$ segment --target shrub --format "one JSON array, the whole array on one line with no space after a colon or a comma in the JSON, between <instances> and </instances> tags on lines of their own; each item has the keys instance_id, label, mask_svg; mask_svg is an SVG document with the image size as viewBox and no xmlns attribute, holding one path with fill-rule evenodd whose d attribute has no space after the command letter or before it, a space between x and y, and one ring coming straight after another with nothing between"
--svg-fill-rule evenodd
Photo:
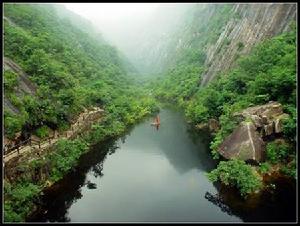
<instances>
[{"instance_id":1,"label":"shrub","mask_svg":"<svg viewBox=\"0 0 300 226\"><path fill-rule=\"evenodd\" d=\"M258 169L260 173L264 174L268 172L271 168L271 165L267 162L263 163L260 163L259 168L260 169Z\"/></svg>"},{"instance_id":2,"label":"shrub","mask_svg":"<svg viewBox=\"0 0 300 226\"><path fill-rule=\"evenodd\" d=\"M45 125L41 127L36 130L35 133L38 137L43 138L47 137L49 134L49 128Z\"/></svg>"},{"instance_id":3,"label":"shrub","mask_svg":"<svg viewBox=\"0 0 300 226\"><path fill-rule=\"evenodd\" d=\"M4 206L5 210L4 219L7 222L15 222L20 221L25 218L25 217L31 210L33 206L33 201L37 196L41 190L42 189L38 186L34 184L28 182L26 183L20 183L12 185L5 183L4 187L5 193L5 201Z\"/></svg>"},{"instance_id":4,"label":"shrub","mask_svg":"<svg viewBox=\"0 0 300 226\"><path fill-rule=\"evenodd\" d=\"M5 112L4 117L5 134L8 138L13 139L16 133L20 131L24 123L24 121L23 117L18 117L15 115L10 114L9 112Z\"/></svg>"},{"instance_id":5,"label":"shrub","mask_svg":"<svg viewBox=\"0 0 300 226\"><path fill-rule=\"evenodd\" d=\"M272 143L268 143L266 149L266 157L267 161L271 162L272 163L277 163L285 160L289 153L290 149L288 145L284 144L278 144L275 142L270 142Z\"/></svg>"},{"instance_id":6,"label":"shrub","mask_svg":"<svg viewBox=\"0 0 300 226\"><path fill-rule=\"evenodd\" d=\"M297 178L297 174L296 161L294 158L291 163L285 166L284 165L281 169L281 172L286 175L295 179Z\"/></svg>"},{"instance_id":7,"label":"shrub","mask_svg":"<svg viewBox=\"0 0 300 226\"><path fill-rule=\"evenodd\" d=\"M4 74L4 86L5 92L12 92L15 86L17 86L18 82L18 75L11 71L5 71Z\"/></svg>"},{"instance_id":8,"label":"shrub","mask_svg":"<svg viewBox=\"0 0 300 226\"><path fill-rule=\"evenodd\" d=\"M216 169L212 170L211 172L207 174L208 178L213 182L220 180L220 181L226 185L230 185L235 186L239 189L241 195L244 196L262 188L262 182L251 166L246 164L245 162L241 160L234 159L227 161L221 161Z\"/></svg>"}]
</instances>

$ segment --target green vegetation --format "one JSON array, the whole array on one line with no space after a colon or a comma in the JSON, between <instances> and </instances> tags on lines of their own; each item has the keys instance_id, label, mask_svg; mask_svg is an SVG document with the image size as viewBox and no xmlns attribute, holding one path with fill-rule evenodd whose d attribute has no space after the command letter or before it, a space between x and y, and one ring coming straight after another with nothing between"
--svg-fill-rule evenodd
<instances>
[{"instance_id":1,"label":"green vegetation","mask_svg":"<svg viewBox=\"0 0 300 226\"><path fill-rule=\"evenodd\" d=\"M187 24L180 33L185 44L177 49L173 42L180 40L177 35L170 43L170 54L172 58L161 63L170 67L160 78L141 86L127 71L133 68L114 47L110 46L90 27L71 13L51 5L27 4L4 4L4 14L12 23L4 20L4 56L9 58L21 66L37 89L33 96L20 91L18 75L8 70L4 72L4 81L5 99L12 105L4 108L4 122L5 136L11 139L20 131L44 138L53 130L67 130L71 122L82 110L91 106L99 106L106 111L101 123L93 125L91 131L74 140L61 140L44 157L25 164L17 165L18 169L29 172L23 174L14 182L5 181L4 201L5 221L23 221L33 208L47 181L54 182L62 178L70 169L76 165L81 155L87 151L90 145L108 138L117 136L125 131L128 127L144 117L158 110L154 97L177 104L184 109L187 117L192 124L207 123L209 119L217 119L221 126L210 145L213 158L219 158L218 147L240 122L234 117L234 113L248 107L274 101L280 102L290 117L284 121L283 132L286 143L280 145L274 142L267 144L266 161L258 167L253 167L240 160L221 161L216 169L207 174L211 181L220 181L225 184L237 187L243 196L262 189L262 182L258 173L265 174L276 164L282 165L281 172L296 179L296 28L293 24L290 31L265 41L255 47L249 55L241 57L237 54L237 66L226 73L221 74L206 87L200 88L201 75L207 72L205 48L217 41L226 23L232 18L240 19L240 15L232 13L232 4L219 4L212 7L214 17L209 17L204 11L191 9ZM226 38L218 51L222 50L232 42ZM240 41L236 46L240 52L245 46Z\"/></svg>"},{"instance_id":2,"label":"green vegetation","mask_svg":"<svg viewBox=\"0 0 300 226\"><path fill-rule=\"evenodd\" d=\"M219 121L221 127L215 135L210 145L213 158L218 159L219 157L218 148L223 141L237 126L240 122L233 115L234 113L242 110L248 107L257 105L264 104L270 101L279 101L283 106L284 112L291 116L284 121L284 137L288 142L287 146L282 145L276 147L271 143L267 149L267 164L271 165L278 162L286 164L295 160L296 140L296 28L292 23L290 31L270 39L266 40L255 47L248 56L238 57L237 66L224 74L219 74L218 78L212 81L208 86L201 88L196 85L200 82L199 74L205 73L205 68L203 64L195 58L193 64L186 63L179 66L175 66L167 72L165 78L156 83L155 93L157 97L173 101L184 108L187 116L191 123L196 124L207 123L209 119L215 119ZM282 171L289 175L295 175L293 164L289 164L289 167L285 167ZM192 67L198 68L197 74L187 73L185 69ZM264 165L258 171L264 172L271 167ZM253 190L243 188L239 185L242 193ZM238 43L239 50L243 49L243 43ZM245 174L245 177L250 176L249 180L256 175ZM238 185L234 181L230 180L226 182Z\"/></svg>"},{"instance_id":3,"label":"green vegetation","mask_svg":"<svg viewBox=\"0 0 300 226\"><path fill-rule=\"evenodd\" d=\"M258 171L262 174L264 174L270 171L271 165L267 162L263 162L265 163L260 163Z\"/></svg>"},{"instance_id":4,"label":"green vegetation","mask_svg":"<svg viewBox=\"0 0 300 226\"><path fill-rule=\"evenodd\" d=\"M23 221L26 216L27 213L31 211L34 205L33 204L36 199L38 194L39 194L41 187L37 185L30 183L19 183L13 186L9 183L4 182L4 186L5 200L4 205L5 221L8 222L18 222Z\"/></svg>"},{"instance_id":5,"label":"green vegetation","mask_svg":"<svg viewBox=\"0 0 300 226\"><path fill-rule=\"evenodd\" d=\"M4 74L4 89L6 94L13 92L14 88L17 86L18 82L18 75L13 72L9 71L5 71Z\"/></svg>"},{"instance_id":6,"label":"green vegetation","mask_svg":"<svg viewBox=\"0 0 300 226\"><path fill-rule=\"evenodd\" d=\"M5 221L24 221L25 217L33 210L36 201L45 185L46 181L54 182L62 178L70 169L76 165L80 156L87 151L89 145L103 140L108 137L114 137L125 131L127 127L145 116L158 110L154 99L148 96L142 85L138 86L135 80L126 71L130 66L119 54L115 48L108 45L92 31L86 32L88 28L84 24L74 22L75 15L64 10L55 11L58 7L44 4L4 4L4 15L14 23L4 22L4 55L20 65L37 89L34 95L23 93L16 95L16 89L19 85L18 80L18 75L10 71L4 72L5 95L17 112L12 112L10 108L6 108L4 116L5 135L13 140L15 133L21 131L39 136L41 138L47 137L51 130L67 130L73 118L85 108L92 106L98 106L105 110L105 116L100 124L93 125L92 131L79 138L72 141L61 139L45 157L17 167L30 173L21 176L15 181L5 181L4 205L5 209ZM42 172L45 177L41 178L34 172Z\"/></svg>"},{"instance_id":7,"label":"green vegetation","mask_svg":"<svg viewBox=\"0 0 300 226\"><path fill-rule=\"evenodd\" d=\"M49 133L49 128L47 126L43 126L37 129L35 134L39 137L42 138L48 137Z\"/></svg>"},{"instance_id":8,"label":"green vegetation","mask_svg":"<svg viewBox=\"0 0 300 226\"><path fill-rule=\"evenodd\" d=\"M135 82L128 78L125 67L129 67L120 59L116 49L96 39L95 35L90 36L71 23L67 17L61 19L57 13L54 6L41 4L4 4L4 15L10 19L16 26L10 24L5 20L4 25L4 55L12 59L21 66L29 76L30 80L38 86L37 94L33 96L27 95L15 96L13 92L8 92L16 86L16 75L9 71L5 72L5 82L6 94L11 102L20 112L17 117L24 117L26 120L20 120L17 127L11 115L5 114L5 130L11 136L22 127L32 133L40 127L45 125L52 129L62 128L74 118L85 107L96 105L103 107L109 105L114 105L113 101L119 98L132 96L128 99L141 98L145 93L131 84ZM30 114L30 118L25 117Z\"/></svg>"},{"instance_id":9,"label":"green vegetation","mask_svg":"<svg viewBox=\"0 0 300 226\"><path fill-rule=\"evenodd\" d=\"M295 158L290 162L289 161L288 165L284 165L281 169L281 172L286 175L292 178L297 179L297 173L296 158Z\"/></svg>"},{"instance_id":10,"label":"green vegetation","mask_svg":"<svg viewBox=\"0 0 300 226\"><path fill-rule=\"evenodd\" d=\"M288 146L285 144L278 144L274 142L270 142L272 143L268 143L266 149L266 159L271 163L277 163L282 160L287 158L289 151L290 151Z\"/></svg>"},{"instance_id":11,"label":"green vegetation","mask_svg":"<svg viewBox=\"0 0 300 226\"><path fill-rule=\"evenodd\" d=\"M216 169L215 169L209 173L208 172L208 177L211 181L215 182L215 181L219 180L226 185L236 186L239 190L242 195L245 196L250 193L252 193L258 190L262 187L262 182L257 176L255 171L251 166L247 165L244 161L235 159L233 160L225 161L221 161Z\"/></svg>"},{"instance_id":12,"label":"green vegetation","mask_svg":"<svg viewBox=\"0 0 300 226\"><path fill-rule=\"evenodd\" d=\"M5 221L23 221L26 216L31 212L35 204L38 200L39 195L45 185L46 180L54 182L62 178L68 170L74 166L81 155L86 151L88 147L85 142L79 139L73 140L75 141L63 140L58 141L54 148L55 148L55 152L51 152L42 159L33 160L31 163L24 163L18 166L18 169L23 170L25 173L18 177L18 180L11 184L10 182L5 181ZM40 171L47 175L44 180L41 178ZM29 175L28 172L32 172ZM40 172L37 175L36 172Z\"/></svg>"},{"instance_id":13,"label":"green vegetation","mask_svg":"<svg viewBox=\"0 0 300 226\"><path fill-rule=\"evenodd\" d=\"M55 152L50 153L45 159L50 162L49 164L51 169L50 174L50 180L55 181L59 180L60 179L74 166L81 155L88 150L88 146L87 143L80 139L77 139L73 141L65 140L59 140L55 147Z\"/></svg>"}]
</instances>

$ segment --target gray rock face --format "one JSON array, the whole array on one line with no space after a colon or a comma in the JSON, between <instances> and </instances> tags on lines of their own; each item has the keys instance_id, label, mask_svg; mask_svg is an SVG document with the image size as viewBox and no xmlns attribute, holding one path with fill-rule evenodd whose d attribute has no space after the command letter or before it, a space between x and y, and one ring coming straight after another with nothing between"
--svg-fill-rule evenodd
<instances>
[{"instance_id":1,"label":"gray rock face","mask_svg":"<svg viewBox=\"0 0 300 226\"><path fill-rule=\"evenodd\" d=\"M264 125L263 129L264 127L264 135L267 136L268 136L274 133L274 125L275 124L271 123L267 125Z\"/></svg>"},{"instance_id":2,"label":"gray rock face","mask_svg":"<svg viewBox=\"0 0 300 226\"><path fill-rule=\"evenodd\" d=\"M243 120L247 118L251 119L251 120L257 129L261 129L262 130L261 134L263 135L261 136L267 136L271 135L275 133L281 133L283 130L283 120L288 117L289 117L288 114L283 113L282 105L281 104L277 102L272 101L264 105L261 105L247 108L241 112L235 114L234 116Z\"/></svg>"},{"instance_id":3,"label":"gray rock face","mask_svg":"<svg viewBox=\"0 0 300 226\"><path fill-rule=\"evenodd\" d=\"M29 80L29 76L22 70L20 66L10 59L4 56L3 61L3 67L5 71L8 70L13 72L17 74L18 76L18 86L17 86L15 91L17 96L23 96L24 94L35 95L36 91L37 88L35 84ZM4 98L5 106L4 104L5 108L6 109L10 110L13 114L19 114L20 112L18 108L13 105L7 97Z\"/></svg>"},{"instance_id":4,"label":"gray rock face","mask_svg":"<svg viewBox=\"0 0 300 226\"><path fill-rule=\"evenodd\" d=\"M218 150L221 155L227 159L236 158L243 160L253 160L259 162L264 159L265 148L265 144L262 138L275 134L282 133L283 129L283 120L290 115L283 113L282 105L277 102L269 102L268 104L248 108L238 113L233 114L237 119L242 121L245 120L248 122L241 122L239 126L234 130L232 134L227 137L220 146Z\"/></svg>"},{"instance_id":5,"label":"gray rock face","mask_svg":"<svg viewBox=\"0 0 300 226\"><path fill-rule=\"evenodd\" d=\"M274 3L250 4L240 3L233 6L232 15L236 14L237 16L230 19L220 35L217 42L208 47L206 53L207 57L205 63L208 69L202 77L201 86L206 86L209 82L213 80L220 71L224 72L234 66L237 55L244 55L249 53L253 46L267 38L269 38L279 34L287 30L291 21L296 19L296 14L297 8L296 4L290 3ZM230 41L230 45L224 45L228 40Z\"/></svg>"},{"instance_id":6,"label":"gray rock face","mask_svg":"<svg viewBox=\"0 0 300 226\"><path fill-rule=\"evenodd\" d=\"M219 148L219 153L227 159L237 158L243 160L253 160L259 162L264 159L264 153L265 145L262 139L256 130L256 127L250 122L242 123L238 128L237 127L231 135L226 138Z\"/></svg>"}]
</instances>

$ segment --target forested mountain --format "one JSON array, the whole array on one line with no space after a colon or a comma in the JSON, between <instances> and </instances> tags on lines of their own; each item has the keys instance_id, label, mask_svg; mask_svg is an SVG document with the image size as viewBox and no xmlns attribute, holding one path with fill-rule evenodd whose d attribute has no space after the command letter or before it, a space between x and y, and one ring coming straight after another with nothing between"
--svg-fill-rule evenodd
<instances>
[{"instance_id":1,"label":"forested mountain","mask_svg":"<svg viewBox=\"0 0 300 226\"><path fill-rule=\"evenodd\" d=\"M296 10L294 4L261 4L257 5L231 4L217 4L198 10L199 14L194 14L191 24L191 30L187 30L185 38L178 43L185 43L173 48L171 63L159 79L149 86L159 99L168 100L184 108L187 116L192 124L202 127L206 124L214 127L215 133L211 146L213 158L220 158L220 154L231 160L222 163L210 176L213 181L219 179L226 184L236 184L244 194L251 192L261 186L257 177L250 172L247 176L237 173L247 171L248 163L244 168L243 163L233 161L237 159L246 160L252 149L247 147L253 140L253 151L262 150L262 167L267 173L275 164L282 164L281 171L290 176L296 177L296 99L296 28L295 20ZM235 137L234 145L241 145L239 152L240 156L231 156L228 143L235 136L239 136L240 140ZM243 128L250 133L250 125L254 126L255 136L262 137L263 141L258 138L254 142L251 134L249 140L243 141ZM278 107L280 111L270 110L262 110L272 103ZM229 178L222 178L223 173L228 173ZM290 116L284 119L280 118L282 114ZM262 113L253 113L253 109L261 109L256 111ZM279 138L285 138L283 145ZM261 117L265 118L265 122L261 121ZM201 24L201 19L207 22ZM239 119L238 115L244 115ZM244 182L238 178L243 178Z\"/></svg>"},{"instance_id":2,"label":"forested mountain","mask_svg":"<svg viewBox=\"0 0 300 226\"><path fill-rule=\"evenodd\" d=\"M103 106L110 103L115 99L123 95L122 93L129 91L129 80L126 76L129 65L119 57L119 52L113 47L108 45L94 29L85 21L63 8L44 4L4 4L4 55L6 59L4 63L10 59L22 69L30 83L38 87L34 95L22 92L17 93L20 76L12 70L6 70L4 74L6 108L5 109L5 133L7 137L13 138L17 132L23 131L23 135L29 132L43 132L48 127L55 129L62 127L67 123L86 106L96 105ZM17 108L17 114L12 110L12 104L14 109Z\"/></svg>"},{"instance_id":3,"label":"forested mountain","mask_svg":"<svg viewBox=\"0 0 300 226\"><path fill-rule=\"evenodd\" d=\"M88 145L102 140L108 137L118 135L140 118L156 110L154 100L146 95L144 90L136 85L130 73L132 66L127 63L127 59L114 48L106 43L98 32L78 16L63 8L45 4L9 4L4 4L4 15L3 19L4 27L4 73L3 77L4 85L4 144L16 145L34 135L41 139L46 138L55 131L62 132L68 130L73 120L85 109L97 106L104 109L105 114L101 124L93 127L92 133L88 134L83 138L67 141L60 140L55 147L55 152L50 153L44 152L45 157L32 161L22 161L14 163L10 169L5 168L6 175L22 169L26 169L26 175L19 175L13 180L5 180L4 184L5 202L5 221L24 221L27 215L32 212L34 206L33 202L50 180L52 184L62 178L76 163L78 159L87 149ZM38 179L34 176L36 172L43 172L49 165L51 166L47 176Z\"/></svg>"}]
</instances>

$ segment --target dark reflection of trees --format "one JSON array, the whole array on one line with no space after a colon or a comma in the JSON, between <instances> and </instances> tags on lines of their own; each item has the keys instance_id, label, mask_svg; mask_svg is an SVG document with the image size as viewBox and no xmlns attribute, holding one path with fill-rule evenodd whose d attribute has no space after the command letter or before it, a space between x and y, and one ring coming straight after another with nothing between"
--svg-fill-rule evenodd
<instances>
[{"instance_id":1,"label":"dark reflection of trees","mask_svg":"<svg viewBox=\"0 0 300 226\"><path fill-rule=\"evenodd\" d=\"M121 142L125 143L126 137L129 136L134 127L133 125L127 129L126 133L117 138L112 138L94 145L87 153L80 157L77 166L62 179L55 184L49 189L45 191L38 204L38 210L26 219L29 222L70 222L70 218L68 218L68 210L72 204L82 197L81 190L80 188L86 185L91 189L95 189L95 185L90 182L85 183L87 173L91 170L95 177L101 177L105 174L102 173L103 169L103 163L107 156L113 154L118 148L117 139L120 138Z\"/></svg>"},{"instance_id":2,"label":"dark reflection of trees","mask_svg":"<svg viewBox=\"0 0 300 226\"><path fill-rule=\"evenodd\" d=\"M247 198L242 198L239 194L238 190L235 188L225 186L218 183L214 183L214 184L218 191L218 194L214 195L209 194L204 197L222 209L221 210L225 212L230 215L234 215L240 218L245 222L296 222L296 188L295 181L284 179L286 178L279 178L273 181L276 187L273 189L265 190L259 194L253 195Z\"/></svg>"},{"instance_id":3,"label":"dark reflection of trees","mask_svg":"<svg viewBox=\"0 0 300 226\"><path fill-rule=\"evenodd\" d=\"M232 215L232 212L229 206L226 205L223 200L222 197L221 198L218 194L214 195L210 194L212 193L206 192L205 194L205 198L211 202L219 207L222 211L227 213L228 215Z\"/></svg>"},{"instance_id":4,"label":"dark reflection of trees","mask_svg":"<svg viewBox=\"0 0 300 226\"><path fill-rule=\"evenodd\" d=\"M201 168L205 171L209 171L215 168L217 164L217 163L212 157L210 147L210 142L212 141L212 137L211 133L207 130L198 130L193 127L194 126L188 125L186 130L189 138L191 139L194 144L202 148L199 150L199 154L202 156L198 159L201 163Z\"/></svg>"},{"instance_id":5,"label":"dark reflection of trees","mask_svg":"<svg viewBox=\"0 0 300 226\"><path fill-rule=\"evenodd\" d=\"M92 170L94 174L93 173L94 177L96 177L97 179L98 176L101 177L105 174L102 173L103 167L103 162L101 162L97 164L92 167Z\"/></svg>"},{"instance_id":6,"label":"dark reflection of trees","mask_svg":"<svg viewBox=\"0 0 300 226\"><path fill-rule=\"evenodd\" d=\"M86 175L91 169L95 177L99 176L103 176L102 170L103 168L103 163L108 153L113 153L117 148L115 140L112 139L102 143L94 146L90 151L82 156L79 160L78 166L69 173L61 180L55 184L49 189L45 191L39 202L38 209L35 213L28 217L27 221L32 222L44 222L48 221L53 222L69 222L70 220L67 216L67 212L71 205L75 202L82 197L81 191L80 187L85 186Z\"/></svg>"}]
</instances>

